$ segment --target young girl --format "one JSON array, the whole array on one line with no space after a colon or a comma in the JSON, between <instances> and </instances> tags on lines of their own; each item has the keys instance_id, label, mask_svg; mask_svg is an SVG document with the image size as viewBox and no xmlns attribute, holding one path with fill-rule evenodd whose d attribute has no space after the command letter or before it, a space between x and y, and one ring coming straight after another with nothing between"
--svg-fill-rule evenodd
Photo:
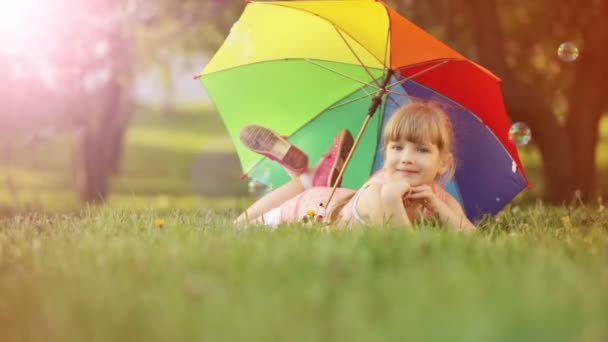
<instances>
[{"instance_id":1,"label":"young girl","mask_svg":"<svg viewBox=\"0 0 608 342\"><path fill-rule=\"evenodd\" d=\"M474 230L475 226L469 221L460 205L442 186L453 176L455 165L452 149L454 140L452 125L446 113L434 104L415 102L398 108L386 125L384 132L384 166L357 191L339 187L327 209L327 221L340 225L363 224L390 224L406 225L434 216L450 227L465 230ZM276 160L295 175L290 182L268 194L255 203L236 219L236 223L248 222L275 225L288 222L298 222L311 210L317 210L320 203L325 203L331 191L332 178L325 184L323 175L334 175L345 158L350 148L344 141L345 130L339 134L329 151L316 169L308 170L307 165L308 159L303 152L270 130L255 125L259 129L265 130L264 139L257 134L249 134L251 129L245 128L241 139L247 146ZM259 144L260 140L268 142L267 144Z\"/></svg>"}]
</instances>

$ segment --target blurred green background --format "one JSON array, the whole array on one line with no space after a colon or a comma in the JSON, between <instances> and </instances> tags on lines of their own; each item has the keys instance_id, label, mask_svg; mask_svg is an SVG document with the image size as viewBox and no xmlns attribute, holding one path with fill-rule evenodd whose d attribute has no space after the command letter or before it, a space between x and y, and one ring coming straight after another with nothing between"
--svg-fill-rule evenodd
<instances>
[{"instance_id":1,"label":"blurred green background","mask_svg":"<svg viewBox=\"0 0 608 342\"><path fill-rule=\"evenodd\" d=\"M248 191L248 181L240 179L241 169L233 147L219 116L211 104L200 102L177 103L171 116L154 107L138 107L126 134L124 156L118 176L112 178L107 206L168 210L172 208L193 209L201 208L218 209L241 209L254 199ZM28 210L51 212L66 212L77 211L82 205L75 190L74 175L69 151L73 151L74 143L67 134L60 134L43 141L19 141L11 146L11 160L5 160L0 168L0 182L4 183L0 196L0 204L6 213ZM535 145L521 146L519 150L527 174L533 186L516 197L514 204L524 205L533 202L542 195L543 182L540 155ZM608 120L603 120L601 127L602 140L597 150L602 190L608 186L604 180L608 178Z\"/></svg>"}]
</instances>

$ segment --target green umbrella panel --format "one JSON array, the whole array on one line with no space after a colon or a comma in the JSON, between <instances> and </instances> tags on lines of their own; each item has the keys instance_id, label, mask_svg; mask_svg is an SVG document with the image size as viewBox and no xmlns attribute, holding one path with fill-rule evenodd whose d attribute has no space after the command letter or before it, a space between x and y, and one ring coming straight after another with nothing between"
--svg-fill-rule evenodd
<instances>
[{"instance_id":1,"label":"green umbrella panel","mask_svg":"<svg viewBox=\"0 0 608 342\"><path fill-rule=\"evenodd\" d=\"M355 91L340 101L331 106L305 124L289 137L290 141L306 152L309 156L309 160L311 168L319 161L332 144L335 136L339 131L346 128L355 136L359 131L365 118L374 89L370 87L365 87ZM378 143L380 129L379 124L382 120L382 110L379 110L369 123L345 173L342 186L357 189L367 180L373 167L374 160ZM273 189L289 181L290 177L281 165L265 157L254 164L248 173L248 177Z\"/></svg>"},{"instance_id":2,"label":"green umbrella panel","mask_svg":"<svg viewBox=\"0 0 608 342\"><path fill-rule=\"evenodd\" d=\"M377 93L377 88L368 71L381 82L382 69L365 69L360 66L344 63L312 60L290 59L248 64L205 75L201 80L216 104L229 134L233 141L244 172L251 178L275 188L289 181L289 175L276 163L248 150L239 141L239 131L248 124L259 124L267 126L286 136L308 154L312 167L330 146L334 137L341 129L346 128L356 135L365 119L372 97ZM361 142L345 175L343 186L356 188L363 184L372 167L378 136L378 116L372 120Z\"/></svg>"}]
</instances>

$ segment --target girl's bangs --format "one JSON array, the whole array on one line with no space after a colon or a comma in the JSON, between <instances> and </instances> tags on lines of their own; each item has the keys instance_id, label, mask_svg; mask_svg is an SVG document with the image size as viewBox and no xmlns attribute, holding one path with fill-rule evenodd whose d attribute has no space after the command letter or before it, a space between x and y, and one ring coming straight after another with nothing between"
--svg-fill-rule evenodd
<instances>
[{"instance_id":1,"label":"girl's bangs","mask_svg":"<svg viewBox=\"0 0 608 342\"><path fill-rule=\"evenodd\" d=\"M390 127L387 125L384 138L385 142L406 140L415 143L434 143L441 151L443 146L440 128L437 124L433 115L427 115L430 113L422 113L418 112L413 115L402 115L396 120L392 120Z\"/></svg>"}]
</instances>

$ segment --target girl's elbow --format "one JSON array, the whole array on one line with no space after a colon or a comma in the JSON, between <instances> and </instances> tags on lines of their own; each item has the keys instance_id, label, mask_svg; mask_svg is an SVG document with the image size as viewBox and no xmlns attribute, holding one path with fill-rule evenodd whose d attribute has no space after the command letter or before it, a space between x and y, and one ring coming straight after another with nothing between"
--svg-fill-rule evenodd
<instances>
[{"instance_id":1,"label":"girl's elbow","mask_svg":"<svg viewBox=\"0 0 608 342\"><path fill-rule=\"evenodd\" d=\"M465 232L469 233L473 232L477 230L477 227L471 222L467 219L464 220L466 220L464 224L465 225L461 225L461 230L465 231Z\"/></svg>"}]
</instances>

